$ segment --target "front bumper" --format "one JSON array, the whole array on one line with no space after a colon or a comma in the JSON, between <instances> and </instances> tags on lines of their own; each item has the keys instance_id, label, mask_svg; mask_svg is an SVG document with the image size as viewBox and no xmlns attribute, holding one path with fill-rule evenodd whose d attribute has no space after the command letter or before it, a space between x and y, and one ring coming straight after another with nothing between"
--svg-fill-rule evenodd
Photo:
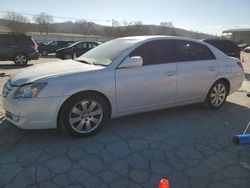
<instances>
[{"instance_id":1,"label":"front bumper","mask_svg":"<svg viewBox=\"0 0 250 188\"><path fill-rule=\"evenodd\" d=\"M3 107L6 112L6 119L18 127L24 129L43 129L56 128L57 126L57 116L60 108L63 103L66 99L66 97L61 97L39 98L32 98L20 99L16 99L12 97L3 97Z\"/></svg>"}]
</instances>

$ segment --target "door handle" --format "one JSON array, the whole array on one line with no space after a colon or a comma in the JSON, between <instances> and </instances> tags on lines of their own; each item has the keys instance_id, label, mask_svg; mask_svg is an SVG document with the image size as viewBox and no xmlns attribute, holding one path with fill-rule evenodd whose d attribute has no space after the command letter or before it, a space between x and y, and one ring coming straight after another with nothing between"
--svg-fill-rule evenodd
<instances>
[{"instance_id":1,"label":"door handle","mask_svg":"<svg viewBox=\"0 0 250 188\"><path fill-rule=\"evenodd\" d=\"M168 76L172 76L176 73L173 71L167 71L166 74Z\"/></svg>"},{"instance_id":2,"label":"door handle","mask_svg":"<svg viewBox=\"0 0 250 188\"><path fill-rule=\"evenodd\" d=\"M207 70L214 71L216 70L216 68L212 66L207 68L209 69Z\"/></svg>"}]
</instances>

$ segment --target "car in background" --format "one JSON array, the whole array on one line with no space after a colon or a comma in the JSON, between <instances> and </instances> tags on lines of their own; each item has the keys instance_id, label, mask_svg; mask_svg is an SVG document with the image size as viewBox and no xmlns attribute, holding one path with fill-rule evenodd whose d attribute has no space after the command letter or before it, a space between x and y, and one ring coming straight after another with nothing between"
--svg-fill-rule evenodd
<instances>
[{"instance_id":1,"label":"car in background","mask_svg":"<svg viewBox=\"0 0 250 188\"><path fill-rule=\"evenodd\" d=\"M77 42L67 47L59 49L56 52L56 57L62 59L73 59L80 56L88 51L93 48L99 45L101 43L97 42Z\"/></svg>"},{"instance_id":2,"label":"car in background","mask_svg":"<svg viewBox=\"0 0 250 188\"><path fill-rule=\"evenodd\" d=\"M247 43L242 43L238 44L238 45L241 50L241 51L245 49L245 48L249 46Z\"/></svg>"},{"instance_id":3,"label":"car in background","mask_svg":"<svg viewBox=\"0 0 250 188\"><path fill-rule=\"evenodd\" d=\"M126 115L196 103L203 103L207 108L216 109L222 107L226 100L227 96L237 91L241 86L244 79L244 72L240 60L226 55L216 48L204 42L186 38L167 36L136 36L115 39L100 45L73 60L57 61L30 67L12 76L5 84L3 90L3 107L6 112L6 119L22 129L44 129L61 127L65 131L73 136L78 137L90 136L100 130L109 119Z\"/></svg>"},{"instance_id":4,"label":"car in background","mask_svg":"<svg viewBox=\"0 0 250 188\"><path fill-rule=\"evenodd\" d=\"M44 56L46 56L51 53L56 53L56 49L57 50L61 48L66 47L74 43L73 41L63 41L59 40L57 41L52 41L46 44L43 44L39 45L38 49L39 53L40 53Z\"/></svg>"},{"instance_id":5,"label":"car in background","mask_svg":"<svg viewBox=\"0 0 250 188\"><path fill-rule=\"evenodd\" d=\"M244 52L249 53L250 53L250 47L246 47L244 50Z\"/></svg>"},{"instance_id":6,"label":"car in background","mask_svg":"<svg viewBox=\"0 0 250 188\"><path fill-rule=\"evenodd\" d=\"M239 58L240 60L240 51L241 51L239 46L232 41L223 39L206 39L202 41L210 44L217 48L223 52L227 55L233 57Z\"/></svg>"},{"instance_id":7,"label":"car in background","mask_svg":"<svg viewBox=\"0 0 250 188\"><path fill-rule=\"evenodd\" d=\"M8 60L13 61L17 65L22 66L27 64L29 60L32 60L39 59L39 54L37 50L37 46L38 47L36 43L31 37L26 35L27 34L19 33L0 33L0 60L4 60L4 61Z\"/></svg>"}]
</instances>

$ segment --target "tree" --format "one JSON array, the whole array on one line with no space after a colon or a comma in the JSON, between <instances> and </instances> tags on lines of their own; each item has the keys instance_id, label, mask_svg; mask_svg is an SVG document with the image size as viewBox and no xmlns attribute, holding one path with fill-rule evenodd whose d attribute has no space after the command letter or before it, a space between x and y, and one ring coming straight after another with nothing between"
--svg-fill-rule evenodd
<instances>
[{"instance_id":1,"label":"tree","mask_svg":"<svg viewBox=\"0 0 250 188\"><path fill-rule=\"evenodd\" d=\"M14 13L8 13L3 17L6 21L5 22L5 26L11 30L13 32L26 32L28 29L28 24L29 20L25 17L20 14L17 14L13 12Z\"/></svg>"},{"instance_id":2,"label":"tree","mask_svg":"<svg viewBox=\"0 0 250 188\"><path fill-rule=\"evenodd\" d=\"M45 32L48 36L48 33L52 31L53 29L52 25L54 21L53 16L45 13L41 13L38 15L33 17L33 20L38 24L39 28L39 32L41 33Z\"/></svg>"},{"instance_id":3,"label":"tree","mask_svg":"<svg viewBox=\"0 0 250 188\"><path fill-rule=\"evenodd\" d=\"M74 25L73 32L79 34L85 35L88 29L87 26L87 22L84 20L77 20Z\"/></svg>"},{"instance_id":4,"label":"tree","mask_svg":"<svg viewBox=\"0 0 250 188\"><path fill-rule=\"evenodd\" d=\"M169 27L174 27L173 23L171 22L162 22L161 21L160 26Z\"/></svg>"}]
</instances>

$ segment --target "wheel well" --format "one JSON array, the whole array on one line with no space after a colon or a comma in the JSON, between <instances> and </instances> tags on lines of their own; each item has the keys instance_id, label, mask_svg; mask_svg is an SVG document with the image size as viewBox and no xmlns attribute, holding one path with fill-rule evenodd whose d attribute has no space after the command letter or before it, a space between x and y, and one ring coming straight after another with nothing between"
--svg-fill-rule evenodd
<instances>
[{"instance_id":1,"label":"wheel well","mask_svg":"<svg viewBox=\"0 0 250 188\"><path fill-rule=\"evenodd\" d=\"M68 98L64 102L61 106L58 112L57 117L57 127L58 125L59 119L59 115L61 112L61 110L63 106L68 100L77 95L86 94L86 93L91 94L93 94L98 95L102 97L106 103L108 107L109 118L111 116L112 110L111 104L108 98L102 93L97 91L87 90L88 91L83 91L76 93L72 95Z\"/></svg>"},{"instance_id":2,"label":"wheel well","mask_svg":"<svg viewBox=\"0 0 250 188\"><path fill-rule=\"evenodd\" d=\"M224 78L221 78L216 81L216 82L220 81L224 82L227 86L227 90L229 91L227 91L229 95L230 89L230 83L228 79Z\"/></svg>"},{"instance_id":3,"label":"wheel well","mask_svg":"<svg viewBox=\"0 0 250 188\"><path fill-rule=\"evenodd\" d=\"M12 55L12 60L14 60L16 55L19 54L23 54L29 59L28 55L24 52L20 51L16 52Z\"/></svg>"}]
</instances>

